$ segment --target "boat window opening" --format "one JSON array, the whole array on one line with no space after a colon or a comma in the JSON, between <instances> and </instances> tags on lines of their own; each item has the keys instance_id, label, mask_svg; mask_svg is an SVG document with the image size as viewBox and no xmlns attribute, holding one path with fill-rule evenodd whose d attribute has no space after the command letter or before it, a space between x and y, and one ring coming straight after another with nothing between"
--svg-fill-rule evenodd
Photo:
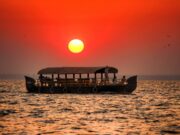
<instances>
[{"instance_id":1,"label":"boat window opening","mask_svg":"<svg viewBox=\"0 0 180 135\"><path fill-rule=\"evenodd\" d=\"M87 78L87 74L81 74L81 78L84 79L86 79Z\"/></svg>"},{"instance_id":2,"label":"boat window opening","mask_svg":"<svg viewBox=\"0 0 180 135\"><path fill-rule=\"evenodd\" d=\"M75 74L75 79L78 79L79 77L79 75L77 74Z\"/></svg>"},{"instance_id":3,"label":"boat window opening","mask_svg":"<svg viewBox=\"0 0 180 135\"><path fill-rule=\"evenodd\" d=\"M109 73L108 76L108 82L111 83L112 83L113 74Z\"/></svg>"},{"instance_id":4,"label":"boat window opening","mask_svg":"<svg viewBox=\"0 0 180 135\"><path fill-rule=\"evenodd\" d=\"M97 79L100 79L101 78L101 74L97 73L96 76Z\"/></svg>"},{"instance_id":5,"label":"boat window opening","mask_svg":"<svg viewBox=\"0 0 180 135\"><path fill-rule=\"evenodd\" d=\"M67 79L73 79L73 74L68 74L67 77Z\"/></svg>"},{"instance_id":6,"label":"boat window opening","mask_svg":"<svg viewBox=\"0 0 180 135\"><path fill-rule=\"evenodd\" d=\"M53 81L56 81L57 79L57 74L54 74L53 77Z\"/></svg>"},{"instance_id":7,"label":"boat window opening","mask_svg":"<svg viewBox=\"0 0 180 135\"><path fill-rule=\"evenodd\" d=\"M89 74L89 78L91 79L94 78L94 74Z\"/></svg>"},{"instance_id":8,"label":"boat window opening","mask_svg":"<svg viewBox=\"0 0 180 135\"><path fill-rule=\"evenodd\" d=\"M60 79L64 79L65 77L65 75L64 74L60 74Z\"/></svg>"},{"instance_id":9,"label":"boat window opening","mask_svg":"<svg viewBox=\"0 0 180 135\"><path fill-rule=\"evenodd\" d=\"M48 79L51 79L52 77L52 75L48 75L50 74L44 76Z\"/></svg>"}]
</instances>

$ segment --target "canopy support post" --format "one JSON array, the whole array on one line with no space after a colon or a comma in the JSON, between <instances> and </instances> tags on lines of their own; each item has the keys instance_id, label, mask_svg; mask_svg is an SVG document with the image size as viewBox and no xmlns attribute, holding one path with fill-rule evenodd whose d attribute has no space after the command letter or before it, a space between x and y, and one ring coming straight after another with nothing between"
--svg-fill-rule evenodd
<instances>
[{"instance_id":1,"label":"canopy support post","mask_svg":"<svg viewBox=\"0 0 180 135\"><path fill-rule=\"evenodd\" d=\"M94 77L95 81L95 85L96 83L97 77L97 73L95 73L95 79Z\"/></svg>"}]
</instances>

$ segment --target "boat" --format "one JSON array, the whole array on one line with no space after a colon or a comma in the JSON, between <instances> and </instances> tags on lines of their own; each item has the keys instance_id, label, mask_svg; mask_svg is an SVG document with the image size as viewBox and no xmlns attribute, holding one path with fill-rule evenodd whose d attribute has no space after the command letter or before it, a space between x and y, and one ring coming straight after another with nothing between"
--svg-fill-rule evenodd
<instances>
[{"instance_id":1,"label":"boat","mask_svg":"<svg viewBox=\"0 0 180 135\"><path fill-rule=\"evenodd\" d=\"M125 80L125 75L122 80L117 78L118 69L114 67L110 66L102 66L98 67L50 67L42 69L38 71L39 78L37 79L27 76L25 76L25 79L27 92L32 93L48 93L52 94L59 93L80 93L84 94L93 93L113 93L126 94L130 94L136 89L137 85L137 75L132 76L126 79Z\"/></svg>"}]
</instances>

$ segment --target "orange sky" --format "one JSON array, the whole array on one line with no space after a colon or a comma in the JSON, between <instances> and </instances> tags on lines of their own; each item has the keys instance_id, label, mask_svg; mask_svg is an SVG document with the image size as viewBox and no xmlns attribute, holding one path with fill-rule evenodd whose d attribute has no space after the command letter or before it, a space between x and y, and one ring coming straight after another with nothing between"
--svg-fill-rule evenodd
<instances>
[{"instance_id":1,"label":"orange sky","mask_svg":"<svg viewBox=\"0 0 180 135\"><path fill-rule=\"evenodd\" d=\"M180 0L115 0L25 0L0 0L0 74L13 73L20 73L24 74L31 73L35 73L41 68L49 66L95 66L110 65L118 67L120 74L163 74L167 75L171 74L176 75L180 75L180 56L179 52L180 48L180 31L179 27L180 23ZM78 38L84 41L85 45L85 49L83 53L79 54L73 54L68 51L67 46L68 42L74 38Z\"/></svg>"}]
</instances>

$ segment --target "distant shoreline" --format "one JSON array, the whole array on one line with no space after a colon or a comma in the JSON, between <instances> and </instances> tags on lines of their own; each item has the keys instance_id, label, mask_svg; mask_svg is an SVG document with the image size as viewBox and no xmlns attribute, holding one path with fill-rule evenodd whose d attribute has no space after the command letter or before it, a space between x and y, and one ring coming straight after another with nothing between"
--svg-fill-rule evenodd
<instances>
[{"instance_id":1,"label":"distant shoreline","mask_svg":"<svg viewBox=\"0 0 180 135\"><path fill-rule=\"evenodd\" d=\"M138 78L140 80L180 80L180 75L139 75Z\"/></svg>"},{"instance_id":2,"label":"distant shoreline","mask_svg":"<svg viewBox=\"0 0 180 135\"><path fill-rule=\"evenodd\" d=\"M180 75L138 75L138 80L180 80ZM0 80L24 80L24 75L16 74L0 74ZM31 76L35 78L39 77L36 75L28 75ZM127 75L127 77L131 76L132 75ZM120 79L120 76L119 77Z\"/></svg>"}]
</instances>

